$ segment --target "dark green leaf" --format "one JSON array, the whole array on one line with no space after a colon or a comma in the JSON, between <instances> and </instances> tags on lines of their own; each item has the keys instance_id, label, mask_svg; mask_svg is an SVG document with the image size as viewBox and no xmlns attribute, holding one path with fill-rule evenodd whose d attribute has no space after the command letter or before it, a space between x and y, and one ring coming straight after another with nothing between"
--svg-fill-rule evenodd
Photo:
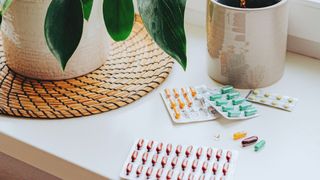
<instances>
[{"instance_id":1,"label":"dark green leaf","mask_svg":"<svg viewBox=\"0 0 320 180\"><path fill-rule=\"evenodd\" d=\"M138 0L139 10L146 28L157 44L167 53L179 62L185 70L187 66L186 47L186 40L184 26L184 14L185 10L186 0Z\"/></svg>"},{"instance_id":2,"label":"dark green leaf","mask_svg":"<svg viewBox=\"0 0 320 180\"><path fill-rule=\"evenodd\" d=\"M122 41L126 39L130 34L132 30L134 21L134 8L132 0L104 0L103 7L103 11L105 24L108 31L113 40L118 41Z\"/></svg>"},{"instance_id":3,"label":"dark green leaf","mask_svg":"<svg viewBox=\"0 0 320 180\"><path fill-rule=\"evenodd\" d=\"M11 4L12 4L13 0L4 0L2 4L1 2L1 6L2 8L1 13L3 14L7 11Z\"/></svg>"},{"instance_id":4,"label":"dark green leaf","mask_svg":"<svg viewBox=\"0 0 320 180\"><path fill-rule=\"evenodd\" d=\"M93 4L93 0L82 0L83 10L84 18L88 21L90 16Z\"/></svg>"},{"instance_id":5,"label":"dark green leaf","mask_svg":"<svg viewBox=\"0 0 320 180\"><path fill-rule=\"evenodd\" d=\"M65 69L67 63L70 58L74 52L77 48L81 39L82 34L83 30L83 21L84 21L81 0L52 0L52 1L48 9L45 21L45 25L44 27L46 40L49 48L53 54L61 64L62 68Z\"/></svg>"}]
</instances>

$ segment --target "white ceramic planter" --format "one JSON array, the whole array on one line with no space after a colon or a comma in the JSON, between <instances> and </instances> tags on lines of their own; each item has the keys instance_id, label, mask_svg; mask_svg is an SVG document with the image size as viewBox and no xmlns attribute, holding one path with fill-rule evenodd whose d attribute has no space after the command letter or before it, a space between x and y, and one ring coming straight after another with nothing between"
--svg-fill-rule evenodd
<instances>
[{"instance_id":1,"label":"white ceramic planter","mask_svg":"<svg viewBox=\"0 0 320 180\"><path fill-rule=\"evenodd\" d=\"M3 18L2 27L2 35L7 65L14 71L19 74L32 78L48 80L55 80L68 79L86 74L100 67L105 61L107 57L108 47L108 37L104 26L102 14L102 0L94 1L92 12L89 21L85 21L83 35L78 48L69 61L64 72L59 63L51 53L47 46L44 34L44 25L46 13L51 0L20 0L14 2Z\"/></svg>"}]
</instances>

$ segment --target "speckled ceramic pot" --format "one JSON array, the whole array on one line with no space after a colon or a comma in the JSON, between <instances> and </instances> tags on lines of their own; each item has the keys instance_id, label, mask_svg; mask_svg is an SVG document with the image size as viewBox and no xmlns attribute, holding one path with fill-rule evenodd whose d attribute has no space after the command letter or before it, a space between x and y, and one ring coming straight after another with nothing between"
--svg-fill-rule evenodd
<instances>
[{"instance_id":1,"label":"speckled ceramic pot","mask_svg":"<svg viewBox=\"0 0 320 180\"><path fill-rule=\"evenodd\" d=\"M94 1L92 12L89 21L84 21L84 29L82 38L78 48L69 61L64 72L59 63L51 53L47 46L44 34L44 25L46 13L51 0L20 0L18 1L14 1L12 5L4 16L2 24L2 36L7 65L14 71L19 74L32 78L50 80L55 80L68 79L86 74L100 67L105 62L108 49L107 40L107 34L104 25L102 15L102 1Z\"/></svg>"},{"instance_id":2,"label":"speckled ceramic pot","mask_svg":"<svg viewBox=\"0 0 320 180\"><path fill-rule=\"evenodd\" d=\"M207 22L208 70L209 76L215 80L223 84L230 84L238 88L258 88L268 86L278 81L282 76L284 71L287 39L288 15L287 0L283 0L274 5L262 8L246 9L236 8L224 5L214 0L207 0Z\"/></svg>"}]
</instances>

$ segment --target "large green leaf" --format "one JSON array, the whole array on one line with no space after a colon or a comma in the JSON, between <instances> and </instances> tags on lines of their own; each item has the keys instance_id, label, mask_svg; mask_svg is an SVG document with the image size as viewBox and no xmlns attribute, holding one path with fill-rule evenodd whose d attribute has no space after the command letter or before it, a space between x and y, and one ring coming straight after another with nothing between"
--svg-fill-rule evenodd
<instances>
[{"instance_id":1,"label":"large green leaf","mask_svg":"<svg viewBox=\"0 0 320 180\"><path fill-rule=\"evenodd\" d=\"M155 41L164 51L177 60L181 65L185 70L187 66L186 47L186 40L184 26L184 15L186 3L186 0L138 0L139 10L146 28Z\"/></svg>"},{"instance_id":2,"label":"large green leaf","mask_svg":"<svg viewBox=\"0 0 320 180\"><path fill-rule=\"evenodd\" d=\"M48 9L45 21L45 25L44 27L46 40L49 48L53 54L61 64L62 68L65 69L68 61L74 52L77 48L81 39L82 34L83 30L83 23L84 19L83 14L81 0L52 0L52 1Z\"/></svg>"},{"instance_id":3,"label":"large green leaf","mask_svg":"<svg viewBox=\"0 0 320 180\"><path fill-rule=\"evenodd\" d=\"M3 14L7 11L11 4L12 4L13 0L2 0L0 4L1 4L1 14Z\"/></svg>"},{"instance_id":4,"label":"large green leaf","mask_svg":"<svg viewBox=\"0 0 320 180\"><path fill-rule=\"evenodd\" d=\"M88 21L90 16L93 5L93 0L80 0L82 1L83 9L84 18Z\"/></svg>"},{"instance_id":5,"label":"large green leaf","mask_svg":"<svg viewBox=\"0 0 320 180\"><path fill-rule=\"evenodd\" d=\"M132 0L104 0L103 7L103 11L105 24L108 32L114 41L122 41L126 39L130 34L132 30L134 21L134 8Z\"/></svg>"}]
</instances>

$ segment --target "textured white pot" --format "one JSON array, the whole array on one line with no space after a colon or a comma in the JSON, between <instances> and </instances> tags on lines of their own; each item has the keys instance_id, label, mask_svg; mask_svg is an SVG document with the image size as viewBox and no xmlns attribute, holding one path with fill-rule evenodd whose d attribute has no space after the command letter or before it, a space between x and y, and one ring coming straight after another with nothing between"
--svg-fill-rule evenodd
<instances>
[{"instance_id":1,"label":"textured white pot","mask_svg":"<svg viewBox=\"0 0 320 180\"><path fill-rule=\"evenodd\" d=\"M51 0L20 0L18 1L14 1L12 5L4 16L2 24L2 35L7 65L14 71L19 74L32 78L48 80L55 80L68 79L86 74L100 67L105 61L107 57L108 47L107 43L108 39L106 33L103 21L102 10L102 1L98 0L94 2L92 12L89 21L84 21L84 29L82 38L78 48L69 61L64 72L60 65L47 46L44 34L44 25L46 13Z\"/></svg>"}]
</instances>

